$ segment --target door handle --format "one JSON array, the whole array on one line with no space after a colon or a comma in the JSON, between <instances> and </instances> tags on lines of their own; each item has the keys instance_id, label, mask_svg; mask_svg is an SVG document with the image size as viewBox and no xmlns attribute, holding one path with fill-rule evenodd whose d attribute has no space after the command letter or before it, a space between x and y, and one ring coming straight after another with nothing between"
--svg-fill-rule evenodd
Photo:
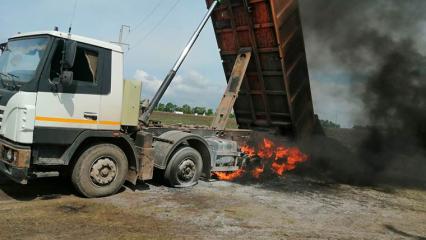
<instances>
[{"instance_id":1,"label":"door handle","mask_svg":"<svg viewBox=\"0 0 426 240\"><path fill-rule=\"evenodd\" d=\"M92 120L96 120L98 119L98 115L97 113L89 112L84 112L84 118Z\"/></svg>"}]
</instances>

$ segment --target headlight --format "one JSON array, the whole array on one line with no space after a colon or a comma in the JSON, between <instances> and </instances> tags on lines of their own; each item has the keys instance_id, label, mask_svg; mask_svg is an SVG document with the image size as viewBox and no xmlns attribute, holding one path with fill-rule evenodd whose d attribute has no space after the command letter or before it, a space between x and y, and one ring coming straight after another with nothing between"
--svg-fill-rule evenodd
<instances>
[{"instance_id":1,"label":"headlight","mask_svg":"<svg viewBox=\"0 0 426 240\"><path fill-rule=\"evenodd\" d=\"M10 162L12 162L13 158L13 152L10 148L8 151L7 149L6 156L6 160Z\"/></svg>"},{"instance_id":2,"label":"headlight","mask_svg":"<svg viewBox=\"0 0 426 240\"><path fill-rule=\"evenodd\" d=\"M10 149L7 149L3 154L5 155L3 155L5 159L5 160L11 163L14 162L16 162L18 156L18 152L14 150Z\"/></svg>"}]
</instances>

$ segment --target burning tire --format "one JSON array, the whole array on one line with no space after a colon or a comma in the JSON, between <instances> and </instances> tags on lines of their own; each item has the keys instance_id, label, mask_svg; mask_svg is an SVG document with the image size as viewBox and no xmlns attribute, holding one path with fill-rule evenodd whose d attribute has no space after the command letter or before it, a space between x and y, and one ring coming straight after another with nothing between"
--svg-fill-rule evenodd
<instances>
[{"instance_id":1,"label":"burning tire","mask_svg":"<svg viewBox=\"0 0 426 240\"><path fill-rule=\"evenodd\" d=\"M203 164L201 155L194 148L188 147L184 147L177 150L173 155L165 171L164 177L172 187L188 187L193 186L197 183L202 171Z\"/></svg>"},{"instance_id":2,"label":"burning tire","mask_svg":"<svg viewBox=\"0 0 426 240\"><path fill-rule=\"evenodd\" d=\"M72 181L76 189L84 196L90 198L102 197L111 195L117 193L123 185L126 178L128 167L127 159L125 153L117 146L110 144L100 144L91 147L84 151L78 159L72 171Z\"/></svg>"}]
</instances>

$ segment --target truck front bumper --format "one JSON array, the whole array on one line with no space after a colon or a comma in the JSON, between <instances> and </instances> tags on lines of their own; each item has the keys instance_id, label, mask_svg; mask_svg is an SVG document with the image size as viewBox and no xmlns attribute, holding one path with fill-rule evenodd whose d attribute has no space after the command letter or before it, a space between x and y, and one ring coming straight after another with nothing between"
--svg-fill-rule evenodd
<instances>
[{"instance_id":1,"label":"truck front bumper","mask_svg":"<svg viewBox=\"0 0 426 240\"><path fill-rule=\"evenodd\" d=\"M0 139L0 172L12 179L12 180L21 184L27 184L28 175L28 171L30 166L31 152L31 148L28 146L24 146L15 144L3 139Z\"/></svg>"}]
</instances>

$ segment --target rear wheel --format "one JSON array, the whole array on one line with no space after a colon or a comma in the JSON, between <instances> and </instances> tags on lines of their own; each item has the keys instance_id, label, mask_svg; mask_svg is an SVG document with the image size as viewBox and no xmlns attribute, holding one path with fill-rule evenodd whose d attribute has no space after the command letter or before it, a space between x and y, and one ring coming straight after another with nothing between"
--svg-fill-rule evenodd
<instances>
[{"instance_id":1,"label":"rear wheel","mask_svg":"<svg viewBox=\"0 0 426 240\"><path fill-rule=\"evenodd\" d=\"M123 185L128 171L128 164L126 156L122 150L118 146L111 144L99 144L89 148L81 154L74 167L72 173L72 181L77 190L83 195L88 198L103 197L117 193Z\"/></svg>"},{"instance_id":2,"label":"rear wheel","mask_svg":"<svg viewBox=\"0 0 426 240\"><path fill-rule=\"evenodd\" d=\"M173 155L166 169L165 174L165 178L171 186L176 187L187 187L194 186L197 182L200 177L202 170L203 165L202 158L198 151L193 148L189 147L184 147L177 150Z\"/></svg>"}]
</instances>

